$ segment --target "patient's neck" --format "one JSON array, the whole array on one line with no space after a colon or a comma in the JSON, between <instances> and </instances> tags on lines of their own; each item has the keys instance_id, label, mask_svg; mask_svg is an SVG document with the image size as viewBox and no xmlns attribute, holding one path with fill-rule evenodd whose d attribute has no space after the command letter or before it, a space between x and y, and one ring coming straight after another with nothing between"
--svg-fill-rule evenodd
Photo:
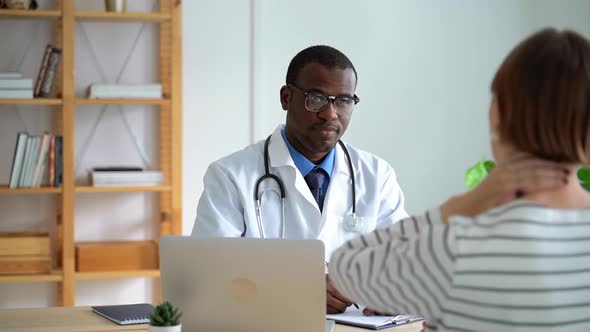
<instances>
[{"instance_id":1,"label":"patient's neck","mask_svg":"<svg viewBox=\"0 0 590 332\"><path fill-rule=\"evenodd\" d=\"M567 209L575 209L590 208L590 195L579 183L577 177L575 168L570 169L570 174L568 178L568 184L560 189L527 194L523 195L523 199L535 202L549 207Z\"/></svg>"},{"instance_id":2,"label":"patient's neck","mask_svg":"<svg viewBox=\"0 0 590 332\"><path fill-rule=\"evenodd\" d=\"M568 183L559 189L532 193L526 193L521 199L532 201L549 207L567 209L573 209L590 208L590 194L581 186L577 177L577 169L578 165L563 165L571 171L567 177ZM510 145L499 142L493 143L493 152L498 165L504 164L513 158L522 153Z\"/></svg>"}]
</instances>

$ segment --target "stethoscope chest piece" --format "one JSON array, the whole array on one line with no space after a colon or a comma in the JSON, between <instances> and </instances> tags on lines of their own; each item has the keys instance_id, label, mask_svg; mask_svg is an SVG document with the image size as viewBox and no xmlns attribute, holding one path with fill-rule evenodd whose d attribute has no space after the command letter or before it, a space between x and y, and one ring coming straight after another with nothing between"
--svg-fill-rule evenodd
<instances>
[{"instance_id":1,"label":"stethoscope chest piece","mask_svg":"<svg viewBox=\"0 0 590 332\"><path fill-rule=\"evenodd\" d=\"M342 227L348 232L355 233L359 233L363 232L364 222L362 217L355 216L357 215L355 214L351 214L346 216L345 216L342 221Z\"/></svg>"}]
</instances>

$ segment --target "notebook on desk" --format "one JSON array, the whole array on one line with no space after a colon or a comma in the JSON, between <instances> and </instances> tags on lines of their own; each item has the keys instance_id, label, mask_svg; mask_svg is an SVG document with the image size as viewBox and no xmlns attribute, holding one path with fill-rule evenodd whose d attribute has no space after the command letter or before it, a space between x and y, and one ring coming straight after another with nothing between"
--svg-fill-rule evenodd
<instances>
[{"instance_id":1,"label":"notebook on desk","mask_svg":"<svg viewBox=\"0 0 590 332\"><path fill-rule=\"evenodd\" d=\"M136 304L120 305L96 306L91 307L94 312L120 325L144 324L148 324L150 315L153 309L153 305L146 303L140 303Z\"/></svg>"},{"instance_id":2,"label":"notebook on desk","mask_svg":"<svg viewBox=\"0 0 590 332\"><path fill-rule=\"evenodd\" d=\"M338 314L328 314L327 319L333 320L337 323L377 330L398 326L419 321L424 319L419 315L407 315L385 316L365 316L360 309L349 307L344 313Z\"/></svg>"}]
</instances>

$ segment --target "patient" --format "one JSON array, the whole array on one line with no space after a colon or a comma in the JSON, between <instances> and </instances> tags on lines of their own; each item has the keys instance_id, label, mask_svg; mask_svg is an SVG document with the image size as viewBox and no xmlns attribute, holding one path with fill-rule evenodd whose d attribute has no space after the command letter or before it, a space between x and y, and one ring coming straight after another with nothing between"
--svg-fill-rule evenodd
<instances>
[{"instance_id":1,"label":"patient","mask_svg":"<svg viewBox=\"0 0 590 332\"><path fill-rule=\"evenodd\" d=\"M453 197L441 206L404 220L386 229L380 229L347 242L332 255L329 273L336 286L347 297L376 311L389 312L420 313L426 318L426 331L590 331L590 196L577 181L576 168L590 163L590 42L576 32L545 29L524 40L506 58L495 75L491 87L493 98L489 112L492 150L499 170L519 172L510 168L511 161L527 155L558 163L566 168L562 180L565 185L558 189L532 193L516 192L520 199L471 217L472 212L487 206L488 202L475 200L472 192Z\"/></svg>"}]
</instances>

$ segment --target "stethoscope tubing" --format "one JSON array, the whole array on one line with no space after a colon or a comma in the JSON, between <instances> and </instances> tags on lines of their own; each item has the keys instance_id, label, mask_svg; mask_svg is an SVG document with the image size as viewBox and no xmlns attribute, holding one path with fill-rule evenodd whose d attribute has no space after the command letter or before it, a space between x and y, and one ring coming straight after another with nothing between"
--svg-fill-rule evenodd
<instances>
[{"instance_id":1,"label":"stethoscope tubing","mask_svg":"<svg viewBox=\"0 0 590 332\"><path fill-rule=\"evenodd\" d=\"M268 150L272 134L265 139L264 150L264 164L265 174L263 175L256 181L254 191L254 197L257 221L260 237L265 238L262 216L262 211L261 202L262 194L259 195L259 188L262 182L268 179L273 180L279 185L279 188L281 200L281 238L285 238L285 201L286 195L284 183L279 177L271 173L270 174L269 161L270 159ZM338 143L341 147L347 160L347 164L351 176L352 196L352 216L356 216L356 184L354 170L349 152L342 141L339 139ZM244 227L240 237L245 237L247 230L247 225L244 217L243 223Z\"/></svg>"}]
</instances>

